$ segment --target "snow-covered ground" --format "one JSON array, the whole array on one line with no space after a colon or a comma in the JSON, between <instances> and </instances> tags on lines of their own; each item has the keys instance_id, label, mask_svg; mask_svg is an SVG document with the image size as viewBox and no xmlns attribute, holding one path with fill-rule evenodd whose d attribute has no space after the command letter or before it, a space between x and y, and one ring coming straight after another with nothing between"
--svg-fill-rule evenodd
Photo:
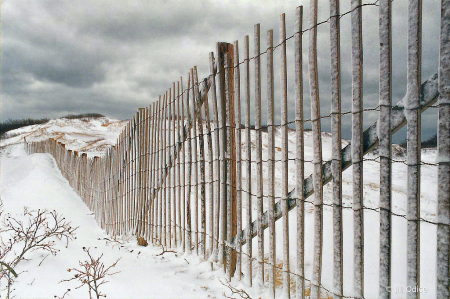
<instances>
[{"instance_id":1,"label":"snow-covered ground","mask_svg":"<svg viewBox=\"0 0 450 299\"><path fill-rule=\"evenodd\" d=\"M18 270L28 272L22 273L15 284L17 298L48 298L56 295L61 296L67 288L73 289L65 298L86 298L88 289L73 290L75 285L57 282L69 278L68 268L78 266L78 261L86 257L81 247L90 247L95 254L104 253L105 264L109 264L122 257L117 266L120 273L109 278L110 283L105 285L106 295L113 298L224 298L223 292L230 296L230 291L220 283L219 279L226 280L222 270L214 265L215 270L211 270L211 264L201 260L193 255L169 253L158 256L160 248L138 246L134 238L124 237L121 244L105 242L107 235L98 226L92 214L62 176L53 158L47 154L26 155L21 145L24 137L29 141L53 138L63 141L71 149L97 154L102 153L106 147L113 145L126 122L102 118L93 120L53 120L46 124L27 127L10 132L11 138L1 141L2 152L1 195L5 213L20 214L25 206L34 209L54 209L78 227L76 239L66 248L60 243L61 252L56 256L50 256L38 267L43 257L38 253L21 263ZM378 296L379 240L379 213L366 209L364 214L365 230L365 298L374 298ZM421 285L426 291L421 294L422 298L435 298L436 238L436 227L432 224L421 222ZM393 221L393 262L392 285L394 298L407 297L404 292L394 292L406 288L406 219L394 216ZM421 171L421 217L434 222L436 212L437 167L425 164ZM344 294L352 294L353 266L353 215L351 209L344 209L343 215L344 235ZM332 263L332 211L330 207L324 207L324 244L322 282L326 288L333 290ZM400 154L395 157L399 162L393 164L393 209L396 214L406 215L406 167ZM379 184L379 163L367 160L364 164L364 205L371 208L378 208ZM311 278L314 230L313 223L314 205L306 204L306 251L305 258L307 278ZM350 167L343 174L343 206L352 206L352 176ZM296 250L295 246L296 226L295 212L290 212L291 265L295 265ZM322 133L324 161L331 159L331 136L327 133ZM233 285L244 289L253 297L265 297L264 290L249 287L234 280ZM305 132L305 160L312 160L312 140L310 132ZM282 248L281 220L276 225L277 258L281 258ZM295 165L292 161L289 165L289 191L295 187ZM280 195L281 177L281 163L276 163L276 196ZM432 150L423 150L422 161L434 163L436 152ZM289 144L289 158L295 158L295 134L290 131ZM324 187L324 203L331 203L331 184ZM263 159L267 159L267 135L263 134ZM312 164L307 162L305 166L306 175L312 174ZM256 218L256 198L252 199L253 220ZM252 176L252 191L256 190L256 178ZM257 241L253 241L253 254L257 252ZM243 139L243 158L246 158L245 143ZM276 148L276 159L280 158L281 152ZM276 146L282 141L277 133ZM397 147L393 152L402 153ZM349 143L343 139L343 146ZM247 165L243 161L242 170ZM243 209L247 208L244 200Z\"/></svg>"},{"instance_id":2,"label":"snow-covered ground","mask_svg":"<svg viewBox=\"0 0 450 299\"><path fill-rule=\"evenodd\" d=\"M167 252L160 256L161 248L150 246L138 246L135 238L121 238L123 244L105 241L108 237L104 231L98 227L93 215L61 175L52 156L48 154L35 154L27 156L21 145L13 145L2 151L1 164L1 196L5 212L17 217L21 216L24 206L34 210L41 209L56 210L75 226L79 227L76 231L76 239L70 242L66 249L64 241L57 241L57 248L61 250L56 256L44 257L48 254L37 251L25 257L30 260L20 262L16 270L21 273L14 284L16 298L52 298L56 295L61 297L68 288L72 291L64 298L89 298L87 286L78 289L74 288L79 285L76 281L59 283L62 280L72 278L67 269L79 266L77 261L84 261L87 257L82 248L89 247L96 258L103 253L102 261L108 266L121 257L115 269L121 272L108 278L110 282L103 286L104 293L110 298L223 298L223 292L231 293L219 280L226 281L222 269L211 270L211 264L193 256ZM2 281L2 289L7 285ZM2 298L6 295L2 290Z\"/></svg>"}]
</instances>

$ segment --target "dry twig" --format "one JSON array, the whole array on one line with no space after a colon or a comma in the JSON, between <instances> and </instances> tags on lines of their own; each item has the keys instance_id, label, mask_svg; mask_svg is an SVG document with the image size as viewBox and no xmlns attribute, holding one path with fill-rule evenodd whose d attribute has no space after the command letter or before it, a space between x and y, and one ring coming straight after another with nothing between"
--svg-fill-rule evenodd
<instances>
[{"instance_id":1,"label":"dry twig","mask_svg":"<svg viewBox=\"0 0 450 299\"><path fill-rule=\"evenodd\" d=\"M77 280L82 283L76 289L80 288L86 284L89 288L89 295L92 299L92 292L94 293L97 299L101 297L106 297L106 295L101 293L99 289L101 285L108 283L109 281L105 280L106 276L111 276L120 272L118 271L110 274L110 270L115 267L121 258L117 259L114 263L107 267L100 261L104 254L101 254L98 258L94 258L91 254L88 247L82 249L88 254L89 258L88 260L79 263L81 269L72 268L67 270L69 272L76 272L72 278L60 281L61 282L69 282L73 280Z\"/></svg>"},{"instance_id":2,"label":"dry twig","mask_svg":"<svg viewBox=\"0 0 450 299\"><path fill-rule=\"evenodd\" d=\"M221 284L230 289L232 293L231 296L227 296L224 292L223 294L226 298L233 299L235 299L236 298L232 296L235 295L235 294L240 296L241 298L246 299L251 299L250 295L244 290L242 289L238 289L234 287L227 281L223 282L223 281L219 279L219 280L221 283Z\"/></svg>"}]
</instances>

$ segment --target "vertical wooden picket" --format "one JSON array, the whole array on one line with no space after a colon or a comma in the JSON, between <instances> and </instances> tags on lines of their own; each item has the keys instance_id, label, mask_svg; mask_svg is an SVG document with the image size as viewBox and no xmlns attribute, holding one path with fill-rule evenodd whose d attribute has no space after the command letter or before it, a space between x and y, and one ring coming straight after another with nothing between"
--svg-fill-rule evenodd
<instances>
[{"instance_id":1,"label":"vertical wooden picket","mask_svg":"<svg viewBox=\"0 0 450 299\"><path fill-rule=\"evenodd\" d=\"M314 242L313 265L313 272L311 290L311 298L320 298L320 290L322 267L323 222L323 193L322 170L322 151L320 113L319 90L317 59L317 19L318 9L317 0L312 0L310 8L310 25L311 29L309 39L309 68L310 86L311 108L311 114L313 138L313 145L315 149L313 155L313 159L314 169L313 173L314 195Z\"/></svg>"},{"instance_id":2,"label":"vertical wooden picket","mask_svg":"<svg viewBox=\"0 0 450 299\"><path fill-rule=\"evenodd\" d=\"M259 226L257 227L258 243L258 254L257 258L258 262L257 278L257 282L260 286L264 286L264 231L262 227L263 205L263 189L262 166L262 147L261 124L261 77L260 54L260 24L256 24L254 27L254 42L255 72L255 113L256 153L257 178L256 182L257 210L257 218Z\"/></svg>"},{"instance_id":3,"label":"vertical wooden picket","mask_svg":"<svg viewBox=\"0 0 450 299\"><path fill-rule=\"evenodd\" d=\"M363 188L363 145L362 140L363 98L362 100L363 92L363 61L362 38L362 21L361 0L351 0L352 11L351 16L352 40L352 147L353 193L353 225L354 229L353 233L354 237L354 282L353 288L356 299L364 297L364 233Z\"/></svg>"},{"instance_id":4,"label":"vertical wooden picket","mask_svg":"<svg viewBox=\"0 0 450 299\"><path fill-rule=\"evenodd\" d=\"M304 173L304 140L303 117L303 75L302 66L303 62L302 55L302 34L303 12L303 6L298 6L296 12L296 28L298 33L295 36L295 116L296 138L296 196L297 210L296 214L297 226L297 268L296 291L296 295L297 299L305 299L305 264L304 260L305 244L305 240L304 236L305 232L305 220L304 197L303 189Z\"/></svg>"},{"instance_id":5,"label":"vertical wooden picket","mask_svg":"<svg viewBox=\"0 0 450 299\"><path fill-rule=\"evenodd\" d=\"M269 30L267 33L267 102L268 108L267 112L268 144L268 176L267 180L268 188L268 216L269 238L269 266L269 287L272 298L275 298L275 268L276 264L275 223L274 211L275 201L275 145L274 114L274 80L273 57L273 30Z\"/></svg>"},{"instance_id":6,"label":"vertical wooden picket","mask_svg":"<svg viewBox=\"0 0 450 299\"><path fill-rule=\"evenodd\" d=\"M379 25L380 47L380 79L379 104L380 108L379 117L379 145L380 167L380 263L379 280L380 278L379 290L380 298L391 298L391 266L392 262L391 258L392 230L392 217L391 213L392 207L392 164L391 160L392 156L392 140L390 131L391 123L391 115L392 95L391 91L392 79L392 54L391 49L392 45L391 20L391 1L387 0L381 0L379 6Z\"/></svg>"},{"instance_id":7,"label":"vertical wooden picket","mask_svg":"<svg viewBox=\"0 0 450 299\"><path fill-rule=\"evenodd\" d=\"M214 169L214 177L216 178L215 187L215 195L214 206L216 207L214 217L215 228L214 233L215 238L214 243L214 248L215 254L214 258L217 262L218 258L219 244L220 211L221 195L221 182L220 177L221 173L220 148L220 141L219 135L220 129L219 122L218 105L216 93L216 70L215 66L214 53L211 51L209 60L211 77L211 86L212 104L212 108L214 128L214 154L216 163Z\"/></svg>"},{"instance_id":8,"label":"vertical wooden picket","mask_svg":"<svg viewBox=\"0 0 450 299\"><path fill-rule=\"evenodd\" d=\"M251 187L252 183L251 170L251 156L252 158L251 133L250 129L251 121L251 111L250 88L250 69L249 42L249 36L246 34L244 42L244 51L245 55L244 64L244 71L246 110L245 132L246 150L247 154L246 158L247 162L246 173L247 209L247 235L245 236L247 243L247 277L246 282L251 286L253 281L252 277L253 273L252 264L252 233L250 229L252 222L252 202Z\"/></svg>"},{"instance_id":9,"label":"vertical wooden picket","mask_svg":"<svg viewBox=\"0 0 450 299\"><path fill-rule=\"evenodd\" d=\"M439 67L439 97L438 104L439 108L438 115L438 151L437 155L438 167L438 191L437 218L438 222L437 227L437 289L436 298L446 298L450 297L450 192L448 191L450 188L450 65L449 61L450 53L450 1L442 1L441 8L440 56Z\"/></svg>"},{"instance_id":10,"label":"vertical wooden picket","mask_svg":"<svg viewBox=\"0 0 450 299\"><path fill-rule=\"evenodd\" d=\"M341 147L342 140L341 135L341 85L340 56L340 5L339 0L332 0L330 3L330 41L331 63L331 119L332 141L332 163L331 161L332 175L333 203L333 271L334 275L333 278L335 293L334 298L341 298L343 294L343 235L342 212L342 170Z\"/></svg>"},{"instance_id":11,"label":"vertical wooden picket","mask_svg":"<svg viewBox=\"0 0 450 299\"><path fill-rule=\"evenodd\" d=\"M407 77L407 88L408 94L405 103L405 111L408 123L407 128L407 175L408 177L407 184L407 287L420 287L420 180L421 142L421 117L420 106L421 66L421 34L422 0L410 0L408 7L408 46ZM419 298L420 292L407 292L407 298Z\"/></svg>"},{"instance_id":12,"label":"vertical wooden picket","mask_svg":"<svg viewBox=\"0 0 450 299\"><path fill-rule=\"evenodd\" d=\"M288 126L288 105L287 107L288 97L287 93L288 91L287 80L286 33L285 14L280 15L280 25L279 29L280 33L281 55L281 103L281 134L282 140L281 144L282 150L282 157L281 161L282 165L282 190L281 199L282 203L283 225L283 296L286 298L290 298L290 276L289 232L288 199Z\"/></svg>"}]
</instances>

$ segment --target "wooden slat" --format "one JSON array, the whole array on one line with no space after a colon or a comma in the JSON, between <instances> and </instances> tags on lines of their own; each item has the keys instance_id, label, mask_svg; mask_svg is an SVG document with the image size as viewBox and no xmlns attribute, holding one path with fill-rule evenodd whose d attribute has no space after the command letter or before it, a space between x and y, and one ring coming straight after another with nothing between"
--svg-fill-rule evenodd
<instances>
[{"instance_id":1,"label":"wooden slat","mask_svg":"<svg viewBox=\"0 0 450 299\"><path fill-rule=\"evenodd\" d=\"M199 168L200 175L198 184L200 188L200 218L199 220L201 229L198 247L200 247L199 251L201 255L205 260L206 256L206 196L205 183L206 179L205 168L205 151L203 131L203 121L202 117L201 108L202 104L200 99L198 78L197 67L194 67L195 89L196 96L199 100L195 102L197 106L195 110L199 110L199 113L197 113L198 133L198 140L199 156L198 160Z\"/></svg>"},{"instance_id":2,"label":"wooden slat","mask_svg":"<svg viewBox=\"0 0 450 299\"><path fill-rule=\"evenodd\" d=\"M151 106L151 130L150 135L151 133L150 146L151 155L150 178L150 195L153 191L155 186L156 171L155 167L156 159L156 139L155 135L156 129L156 112L158 107L157 102L153 102ZM155 198L151 199L150 217L149 221L150 223L150 235L149 239L154 245L155 235Z\"/></svg>"},{"instance_id":3,"label":"wooden slat","mask_svg":"<svg viewBox=\"0 0 450 299\"><path fill-rule=\"evenodd\" d=\"M145 222L145 240L150 243L151 237L151 208L146 210L145 205L147 203L150 192L151 187L152 165L152 153L151 149L152 135L152 113L153 105L151 104L146 107L147 113L147 121L146 129L147 127L146 139L147 137L146 146L146 178L145 183L146 185L145 190L146 196L144 200L144 206L143 211L145 219L144 224ZM151 207L151 201L150 204Z\"/></svg>"},{"instance_id":4,"label":"wooden slat","mask_svg":"<svg viewBox=\"0 0 450 299\"><path fill-rule=\"evenodd\" d=\"M211 51L209 60L210 64L211 91L212 101L212 109L214 125L214 154L216 163L214 169L214 177L216 178L215 189L215 199L214 206L216 207L215 212L214 218L215 228L214 234L215 238L214 249L215 253L214 256L214 260L218 261L219 239L220 215L220 201L221 195L220 193L221 189L220 178L221 170L220 154L219 121L217 102L216 89L216 82L215 78L216 76L214 55Z\"/></svg>"},{"instance_id":5,"label":"wooden slat","mask_svg":"<svg viewBox=\"0 0 450 299\"><path fill-rule=\"evenodd\" d=\"M158 122L157 127L158 125L157 144L157 167L158 171L157 176L157 184L159 184L161 180L162 158L162 150L161 152L162 146L162 118L163 100L162 96L159 96L158 107L159 105L158 112ZM157 231L157 239L161 245L162 243L162 214L161 216L162 208L162 202L161 198L162 194L162 190L159 190L156 198L157 204L156 208L157 212L156 211L157 217L156 221ZM158 191L158 189L155 190Z\"/></svg>"},{"instance_id":6,"label":"wooden slat","mask_svg":"<svg viewBox=\"0 0 450 299\"><path fill-rule=\"evenodd\" d=\"M304 140L303 117L303 79L302 66L303 62L302 55L302 45L303 35L302 31L303 13L303 6L298 6L296 12L296 23L295 28L298 33L295 36L295 115L296 137L296 198L297 211L296 215L297 221L297 268L296 291L296 295L297 299L305 299L305 265L304 261L305 245L304 234L305 236L305 215L303 190L304 174ZM288 209L289 207L289 201L287 200Z\"/></svg>"},{"instance_id":7,"label":"wooden slat","mask_svg":"<svg viewBox=\"0 0 450 299\"><path fill-rule=\"evenodd\" d=\"M240 92L240 79L239 56L239 48L238 41L234 41L234 46L234 94L234 113L235 117L234 121L235 135L236 140L235 145L236 158L235 162L236 172L235 184L236 196L236 208L237 212L236 219L236 231L241 232L242 230L242 169L241 162L242 164L241 153L241 115ZM236 271L238 275L238 279L241 280L242 276L242 247L240 243L238 243L236 253Z\"/></svg>"},{"instance_id":8,"label":"wooden slat","mask_svg":"<svg viewBox=\"0 0 450 299\"><path fill-rule=\"evenodd\" d=\"M185 138L183 138L182 145L181 159L182 163L182 184L181 182L182 188L182 197L183 207L182 214L183 212L182 227L182 237L183 239L182 244L183 252L186 252L186 195L186 149ZM185 111L184 100L184 90L183 79L181 76L180 80L181 88L181 123L183 124L183 128L182 132L184 133L184 128L185 116L184 109Z\"/></svg>"},{"instance_id":9,"label":"wooden slat","mask_svg":"<svg viewBox=\"0 0 450 299\"><path fill-rule=\"evenodd\" d=\"M178 176L177 181L177 188L178 192L177 196L178 200L178 211L177 209L178 217L178 230L179 242L178 247L183 244L184 240L183 239L182 222L182 218L181 216L183 212L181 192L182 187L181 178L182 174L184 177L184 173L181 172L181 167L183 156L181 153L181 147L183 146L183 142L181 140L181 134L183 121L181 117L181 96L180 91L183 92L183 86L180 87L180 80L177 83L177 133L178 139L177 146L177 150L180 154L178 155L177 164L177 172Z\"/></svg>"},{"instance_id":10,"label":"wooden slat","mask_svg":"<svg viewBox=\"0 0 450 299\"><path fill-rule=\"evenodd\" d=\"M214 249L214 213L215 209L214 198L214 170L213 172L214 167L213 163L214 159L213 154L212 136L211 121L210 117L208 97L207 96L203 104L205 111L205 120L207 135L208 156L209 174L208 172L209 178L209 209L208 213L209 231L209 241L210 239L209 248L209 255L212 256Z\"/></svg>"},{"instance_id":11,"label":"wooden slat","mask_svg":"<svg viewBox=\"0 0 450 299\"><path fill-rule=\"evenodd\" d=\"M407 86L408 96L405 105L408 124L407 129L407 202L407 287L420 287L420 183L421 142L421 126L420 99L421 67L421 20L422 0L410 0L408 7L408 35ZM407 298L419 298L419 292L407 292Z\"/></svg>"},{"instance_id":12,"label":"wooden slat","mask_svg":"<svg viewBox=\"0 0 450 299\"><path fill-rule=\"evenodd\" d=\"M438 167L438 182L437 229L437 291L436 298L450 298L450 191L450 94L450 65L449 61L450 53L450 1L441 1L441 21L440 44L439 83L439 93L438 132L438 151L437 155Z\"/></svg>"},{"instance_id":13,"label":"wooden slat","mask_svg":"<svg viewBox=\"0 0 450 299\"><path fill-rule=\"evenodd\" d=\"M144 214L144 232L145 239L148 243L151 237L150 235L151 213L151 209L146 209L145 206L148 200L150 194L151 182L151 125L151 121L152 105L146 106L146 143L145 141L146 147L146 161L145 165L146 169L145 174L145 192L143 212ZM151 205L151 201L149 204Z\"/></svg>"},{"instance_id":14,"label":"wooden slat","mask_svg":"<svg viewBox=\"0 0 450 299\"><path fill-rule=\"evenodd\" d=\"M225 112L225 76L223 51L221 49L221 44L217 42L217 70L219 77L218 83L219 91L217 107L218 107L218 113L219 137L220 141L219 145L220 153L220 205L220 225L221 227L219 243L219 261L223 266L224 272L226 272L226 250L225 246L227 234L227 185L226 187L227 179L227 173L225 155L226 143Z\"/></svg>"},{"instance_id":15,"label":"wooden slat","mask_svg":"<svg viewBox=\"0 0 450 299\"><path fill-rule=\"evenodd\" d=\"M164 169L168 164L168 152L167 148L168 142L167 143L168 137L167 123L168 109L168 102L171 100L168 98L168 94L167 90L164 96L163 107L163 120L162 118L163 127L162 134L163 134L162 141L162 145L163 165ZM165 180L162 194L162 215L161 215L163 222L163 235L162 240L163 240L162 244L167 247L169 244L168 226L171 222L167 223L168 196L168 180Z\"/></svg>"},{"instance_id":16,"label":"wooden slat","mask_svg":"<svg viewBox=\"0 0 450 299\"><path fill-rule=\"evenodd\" d=\"M262 223L263 211L263 189L262 166L262 148L261 125L261 78L260 55L260 24L256 24L254 27L254 38L255 76L255 116L256 150L256 164L257 178L256 182L257 206L257 218L259 223ZM261 225L257 227L258 243L258 253L257 257L258 265L257 276L256 280L260 287L264 285L264 231Z\"/></svg>"},{"instance_id":17,"label":"wooden slat","mask_svg":"<svg viewBox=\"0 0 450 299\"><path fill-rule=\"evenodd\" d=\"M274 80L273 57L273 30L269 30L267 33L267 105L267 122L268 132L267 136L268 142L268 175L267 180L268 188L268 192L267 196L268 200L269 240L269 266L268 264L269 270L268 272L269 276L269 287L272 298L275 298L275 275L276 253L276 244L275 246L276 237L274 212L275 200L275 151L274 108Z\"/></svg>"},{"instance_id":18,"label":"wooden slat","mask_svg":"<svg viewBox=\"0 0 450 299\"><path fill-rule=\"evenodd\" d=\"M192 241L192 237L191 230L192 232L191 219L191 187L192 165L192 138L191 129L192 128L188 127L187 134L187 149L188 149L186 157L188 158L186 162L188 166L187 177L187 185L186 208L186 215L187 237L186 244L188 253L191 253ZM188 81L186 97L186 109L187 121L190 125L191 121L190 98L191 81L192 83L191 76L191 72L188 75Z\"/></svg>"},{"instance_id":19,"label":"wooden slat","mask_svg":"<svg viewBox=\"0 0 450 299\"><path fill-rule=\"evenodd\" d=\"M130 137L131 119L127 124L125 130L126 146L125 163L125 189L126 221L126 229L129 234L131 231L131 227L130 220L131 222L130 209L130 200L129 193L130 171L129 166L130 168ZM104 160L103 158L102 161Z\"/></svg>"},{"instance_id":20,"label":"wooden slat","mask_svg":"<svg viewBox=\"0 0 450 299\"><path fill-rule=\"evenodd\" d=\"M288 194L288 132L287 89L287 69L286 46L286 33L285 14L280 15L280 27L279 25L281 50L280 54L281 58L281 115L282 157L281 161L282 165L282 197L283 231L283 296L286 298L290 298L290 282L289 239L289 219L287 202Z\"/></svg>"},{"instance_id":21,"label":"wooden slat","mask_svg":"<svg viewBox=\"0 0 450 299\"><path fill-rule=\"evenodd\" d=\"M392 262L391 258L392 232L392 217L391 213L392 209L392 165L391 161L392 155L392 140L390 132L391 122L391 116L392 94L391 88L392 82L392 49L391 17L392 13L390 0L382 0L379 4L379 26L380 48L380 80L379 103L380 107L379 118L379 135L380 141L378 150L380 158L380 246L379 298L391 298L391 278Z\"/></svg>"},{"instance_id":22,"label":"wooden slat","mask_svg":"<svg viewBox=\"0 0 450 299\"><path fill-rule=\"evenodd\" d=\"M361 0L351 0L352 11L351 15L352 45L352 148L353 206L354 264L354 279L353 288L355 297L360 298L364 297L364 240L363 195L363 132L362 128L363 120L363 95L362 91L363 87L363 61L362 38L362 15Z\"/></svg>"},{"instance_id":23,"label":"wooden slat","mask_svg":"<svg viewBox=\"0 0 450 299\"><path fill-rule=\"evenodd\" d=\"M172 166L172 157L170 153L172 149L172 121L171 123L172 117L172 90L170 87L169 92L167 99L167 116L164 120L167 126L166 133L166 145L165 150L167 162L165 164L168 169L166 184L166 196L167 214L165 215L167 219L167 233L168 247L171 248L172 246L172 228L173 224L172 213L172 170L171 172Z\"/></svg>"},{"instance_id":24,"label":"wooden slat","mask_svg":"<svg viewBox=\"0 0 450 299\"><path fill-rule=\"evenodd\" d=\"M173 202L173 217L172 215L173 221L173 229L174 247L178 247L177 228L177 196L176 187L177 165L178 160L175 160L175 156L171 156L172 161L171 165L172 171L172 188L173 196L172 194ZM172 106L171 104L172 110L171 116L172 134L172 147L170 152L177 152L176 143L176 121L175 117L176 113L176 89L175 82L173 82L172 93Z\"/></svg>"},{"instance_id":25,"label":"wooden slat","mask_svg":"<svg viewBox=\"0 0 450 299\"><path fill-rule=\"evenodd\" d=\"M235 164L235 153L233 152L235 149L234 122L234 107L233 68L233 48L227 46L229 44L222 44L218 47L220 48L219 55L224 55L225 87L225 102L222 102L223 111L225 115L225 124L223 132L225 151L225 155L226 175L222 176L226 183L226 190L225 194L226 202L226 226L224 227L226 230L226 238L227 242L226 246L226 265L229 281L233 277L236 269L236 251L230 245L233 239L236 230L235 228L236 222L235 189L235 177L236 173Z\"/></svg>"},{"instance_id":26,"label":"wooden slat","mask_svg":"<svg viewBox=\"0 0 450 299\"><path fill-rule=\"evenodd\" d=\"M197 131L197 125L195 112L197 108L196 104L197 94L197 89L198 85L195 81L193 69L191 69L192 87L192 95L191 99L192 107L193 131L192 142L193 143L192 160L194 172L193 176L195 179L195 183L193 192L194 208L194 215L195 219L194 226L194 236L195 240L194 243L195 251L198 256L199 252L199 199L198 193L199 185L199 165L197 143L198 143L197 138L198 138Z\"/></svg>"},{"instance_id":27,"label":"wooden slat","mask_svg":"<svg viewBox=\"0 0 450 299\"><path fill-rule=\"evenodd\" d=\"M137 129L137 115L135 114L133 119L132 146L132 162L131 183L131 187L132 217L132 231L135 232L137 226L136 207L137 203L136 202L136 190L137 182L137 153L136 155L137 147L136 139ZM108 171L110 171L110 161L108 161ZM110 184L108 184L108 192L110 192ZM107 155L110 156L111 152Z\"/></svg>"},{"instance_id":28,"label":"wooden slat","mask_svg":"<svg viewBox=\"0 0 450 299\"><path fill-rule=\"evenodd\" d=\"M313 139L313 146L314 150L313 157L314 171L313 169L314 199L314 241L313 264L313 269L311 291L311 298L320 298L320 290L322 267L323 224L323 192L322 169L322 150L321 133L320 112L319 89L317 58L317 27L315 27L317 23L317 0L312 0L310 8L310 25L311 29L309 39L309 66L310 86L311 108L311 112Z\"/></svg>"},{"instance_id":29,"label":"wooden slat","mask_svg":"<svg viewBox=\"0 0 450 299\"><path fill-rule=\"evenodd\" d=\"M181 152L181 147L183 146L183 142L181 140L181 124L183 123L181 117L181 110L180 112L181 107L180 86L180 80L177 83L177 96L176 100L177 106L176 120L177 130L177 150L180 154L177 160L177 191L178 208L177 212L178 222L178 228L179 244L177 244L178 248L183 242L182 231L182 217L181 217L183 209L182 208L182 185L181 176L185 174L181 172L181 167L183 156ZM182 93L182 86L181 91Z\"/></svg>"},{"instance_id":30,"label":"wooden slat","mask_svg":"<svg viewBox=\"0 0 450 299\"><path fill-rule=\"evenodd\" d=\"M247 227L251 227L252 221L252 205L251 186L252 182L251 167L251 154L252 150L251 141L251 133L250 129L251 121L251 110L250 87L250 70L249 43L249 37L250 36L246 35L244 41L244 51L245 55L244 66L244 72L246 108L246 118L245 127L246 145L247 157L246 155L247 163L246 171L247 209ZM252 268L252 240L251 233L247 233L247 236L241 236L241 238L246 238L247 242L247 276L246 283L252 286L252 277L253 273Z\"/></svg>"},{"instance_id":31,"label":"wooden slat","mask_svg":"<svg viewBox=\"0 0 450 299\"><path fill-rule=\"evenodd\" d=\"M340 0L330 0L330 41L331 63L331 119L332 141L332 160L331 164L332 174L333 206L333 268L334 298L341 298L343 294L343 235L342 212L342 190L341 145L342 141L341 134L341 81L340 77L341 73L340 68L340 20L339 16L340 12Z\"/></svg>"}]
</instances>

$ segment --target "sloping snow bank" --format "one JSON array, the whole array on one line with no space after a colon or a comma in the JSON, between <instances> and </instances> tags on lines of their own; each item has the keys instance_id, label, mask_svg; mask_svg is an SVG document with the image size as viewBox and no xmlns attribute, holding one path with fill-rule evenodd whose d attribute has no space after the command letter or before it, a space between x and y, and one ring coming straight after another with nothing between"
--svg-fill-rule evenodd
<instances>
[{"instance_id":1,"label":"sloping snow bank","mask_svg":"<svg viewBox=\"0 0 450 299\"><path fill-rule=\"evenodd\" d=\"M31 260L21 262L15 271L22 272L14 285L16 298L54 298L55 295L62 296L69 287L72 291L64 298L88 298L88 291L86 286L76 290L76 281L59 283L61 280L70 278L73 273L66 272L68 268L78 267L78 261L84 261L87 257L82 248L88 246L95 257L104 254L102 259L105 265L111 265L117 258L122 258L115 269L122 272L108 278L109 282L102 287L108 298L224 298L223 292L231 294L229 290L220 283L219 279L224 280L223 270L211 271L211 264L191 255L180 256L180 254L171 253L159 254L163 251L159 248L150 246L144 247L138 246L134 238L122 240L123 244L107 242L104 238L108 238L104 231L99 228L92 214L62 176L52 156L48 154L35 154L27 156L22 146L12 146L2 150L1 165L1 195L5 213L18 216L22 213L24 206L34 210L41 209L56 210L75 226L79 226L76 232L76 239L66 248L64 242L57 242L57 247L61 250L58 255L45 257L48 253L34 252L27 257ZM2 289L6 286L2 281ZM6 293L2 291L2 298Z\"/></svg>"}]
</instances>

